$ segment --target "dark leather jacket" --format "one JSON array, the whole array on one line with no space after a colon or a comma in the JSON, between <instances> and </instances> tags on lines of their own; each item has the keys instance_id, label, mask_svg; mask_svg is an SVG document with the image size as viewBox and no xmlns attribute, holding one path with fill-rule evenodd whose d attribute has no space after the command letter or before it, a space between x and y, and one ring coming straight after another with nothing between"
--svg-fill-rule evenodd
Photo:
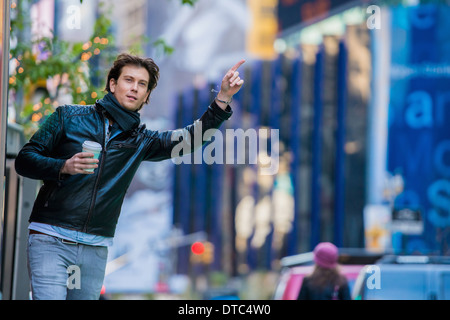
<instances>
[{"instance_id":1,"label":"dark leather jacket","mask_svg":"<svg viewBox=\"0 0 450 320\"><path fill-rule=\"evenodd\" d=\"M88 106L67 105L59 107L24 146L16 158L15 167L18 174L30 178L44 181L35 201L29 221L46 223L92 234L110 237L114 235L124 197L134 175L142 161L158 161L171 158L171 150L179 143L184 143L187 132L193 137L194 130L202 129L202 135L207 129L217 128L232 115L229 105L225 112L214 101L197 122L182 129L161 132L149 130L143 124L131 131L123 132L109 140L105 147L105 116L103 107L99 104ZM100 156L98 166L94 174L61 175L60 172L66 160L82 150L82 143L86 140L96 141L104 146Z\"/></svg>"},{"instance_id":2,"label":"dark leather jacket","mask_svg":"<svg viewBox=\"0 0 450 320\"><path fill-rule=\"evenodd\" d=\"M342 285L337 285L329 284L323 288L319 288L311 283L311 278L307 276L303 279L299 294L296 300L351 300L350 290L349 289L348 282L344 276L342 279Z\"/></svg>"}]
</instances>

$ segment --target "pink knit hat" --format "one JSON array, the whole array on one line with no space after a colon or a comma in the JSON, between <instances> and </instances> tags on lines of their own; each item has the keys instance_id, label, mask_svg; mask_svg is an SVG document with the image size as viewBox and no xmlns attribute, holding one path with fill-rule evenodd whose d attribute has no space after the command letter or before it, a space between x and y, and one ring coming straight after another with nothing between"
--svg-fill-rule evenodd
<instances>
[{"instance_id":1,"label":"pink knit hat","mask_svg":"<svg viewBox=\"0 0 450 320\"><path fill-rule=\"evenodd\" d=\"M314 250L314 260L316 264L324 268L333 268L337 266L338 256L338 248L333 244L329 242L322 242L317 245Z\"/></svg>"}]
</instances>

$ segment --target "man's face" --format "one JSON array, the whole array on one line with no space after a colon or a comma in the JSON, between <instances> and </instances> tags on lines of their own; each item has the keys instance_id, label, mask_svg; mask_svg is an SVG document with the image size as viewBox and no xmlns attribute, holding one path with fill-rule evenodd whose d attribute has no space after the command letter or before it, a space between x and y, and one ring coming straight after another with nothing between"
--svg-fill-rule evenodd
<instances>
[{"instance_id":1,"label":"man's face","mask_svg":"<svg viewBox=\"0 0 450 320\"><path fill-rule=\"evenodd\" d=\"M123 67L120 75L117 81L110 79L110 90L121 105L121 106L130 111L137 111L142 107L147 98L150 93L148 90L148 85L150 76L148 72L145 68L131 65L128 65Z\"/></svg>"}]
</instances>

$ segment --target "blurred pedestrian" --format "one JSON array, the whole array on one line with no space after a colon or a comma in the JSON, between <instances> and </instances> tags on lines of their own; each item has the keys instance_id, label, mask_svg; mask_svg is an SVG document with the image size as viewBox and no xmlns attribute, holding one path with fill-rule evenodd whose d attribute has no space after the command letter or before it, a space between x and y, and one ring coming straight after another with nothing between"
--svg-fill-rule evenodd
<instances>
[{"instance_id":1,"label":"blurred pedestrian","mask_svg":"<svg viewBox=\"0 0 450 320\"><path fill-rule=\"evenodd\" d=\"M340 273L338 263L338 248L333 244L328 242L324 242L317 245L314 250L314 260L315 264L313 272L304 278L302 284L297 300L350 300L351 298L348 283L346 277Z\"/></svg>"},{"instance_id":2,"label":"blurred pedestrian","mask_svg":"<svg viewBox=\"0 0 450 320\"><path fill-rule=\"evenodd\" d=\"M28 263L33 299L98 299L102 288L107 260L107 249L112 243L122 204L127 190L139 166L142 161L159 161L181 155L171 152L179 143L188 144L187 153L202 146L190 143L193 134L202 134L209 129L216 129L233 114L229 102L244 84L237 70L245 61L240 61L228 71L222 80L220 91L199 120L182 129L159 132L148 129L140 121L139 111L149 100L150 94L157 84L159 77L159 68L152 59L125 54L120 54L109 71L106 83L107 94L92 106L68 105L59 107L22 148L15 161L15 168L20 175L33 179L43 180L43 184L36 198L30 218L28 245ZM85 140L100 144L102 150L96 160L93 152L82 152L82 146Z\"/></svg>"}]
</instances>

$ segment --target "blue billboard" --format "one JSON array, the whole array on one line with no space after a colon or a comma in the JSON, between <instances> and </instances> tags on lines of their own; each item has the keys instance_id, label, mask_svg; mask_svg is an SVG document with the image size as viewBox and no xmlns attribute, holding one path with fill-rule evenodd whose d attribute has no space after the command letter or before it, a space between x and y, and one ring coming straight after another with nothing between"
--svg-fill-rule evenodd
<instances>
[{"instance_id":1,"label":"blue billboard","mask_svg":"<svg viewBox=\"0 0 450 320\"><path fill-rule=\"evenodd\" d=\"M411 7L392 7L390 98L388 124L387 169L393 174L401 174L404 180L404 191L397 196L394 205L396 210L406 208L420 212L423 223L423 230L421 234L403 236L401 242L393 241L394 249L407 253L447 254L447 248L450 226L450 50L450 19L450 10L449 6L429 4Z\"/></svg>"}]
</instances>

